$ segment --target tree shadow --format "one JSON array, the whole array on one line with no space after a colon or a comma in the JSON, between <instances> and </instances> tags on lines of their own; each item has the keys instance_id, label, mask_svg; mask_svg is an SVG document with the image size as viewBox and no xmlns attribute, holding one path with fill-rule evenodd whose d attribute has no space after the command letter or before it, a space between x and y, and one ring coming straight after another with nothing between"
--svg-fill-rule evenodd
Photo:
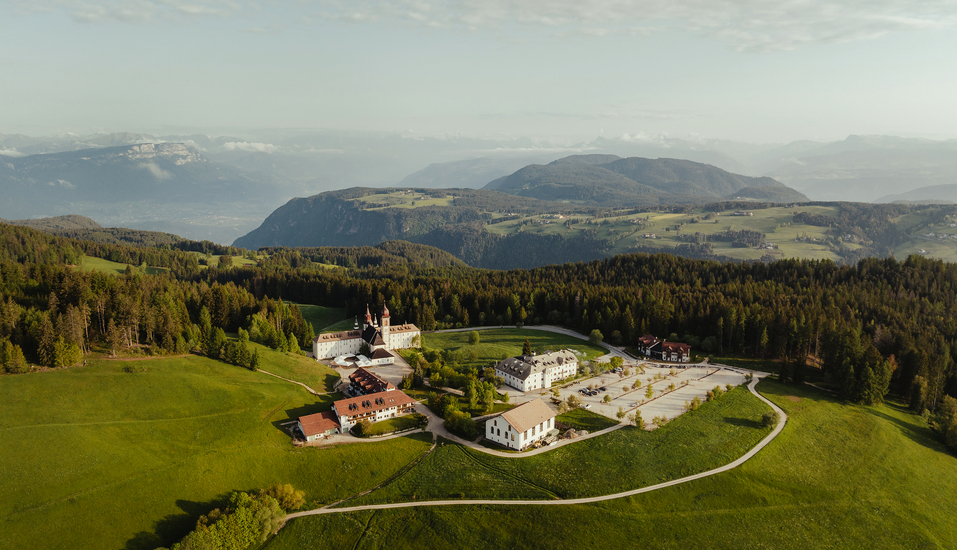
<instances>
[{"instance_id":1,"label":"tree shadow","mask_svg":"<svg viewBox=\"0 0 957 550\"><path fill-rule=\"evenodd\" d=\"M739 418L731 417L724 417L723 420L727 423L737 426L749 428L761 428L761 422L756 420L750 419Z\"/></svg>"},{"instance_id":2,"label":"tree shadow","mask_svg":"<svg viewBox=\"0 0 957 550\"><path fill-rule=\"evenodd\" d=\"M176 505L182 512L168 515L155 523L153 532L143 531L138 533L128 540L122 550L153 550L159 547L168 547L180 540L196 527L196 523L199 517L217 508L223 509L227 504L230 493L225 493L207 502L198 502L183 500L177 500Z\"/></svg>"},{"instance_id":3,"label":"tree shadow","mask_svg":"<svg viewBox=\"0 0 957 550\"><path fill-rule=\"evenodd\" d=\"M943 453L954 454L938 438L929 427L919 427L887 414L876 408L872 407L867 408L868 413L874 416L885 420L897 426L900 431L907 437L913 441L929 449ZM884 406L895 410L899 412L905 412L910 413L907 408L899 405L889 403L885 403Z\"/></svg>"}]
</instances>

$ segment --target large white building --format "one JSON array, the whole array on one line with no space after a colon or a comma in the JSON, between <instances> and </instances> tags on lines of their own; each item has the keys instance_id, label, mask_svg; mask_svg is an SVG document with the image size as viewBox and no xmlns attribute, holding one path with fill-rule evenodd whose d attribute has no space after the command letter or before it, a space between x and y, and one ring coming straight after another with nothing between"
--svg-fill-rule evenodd
<instances>
[{"instance_id":1,"label":"large white building","mask_svg":"<svg viewBox=\"0 0 957 550\"><path fill-rule=\"evenodd\" d=\"M491 441L513 449L522 450L540 440L545 438L549 432L555 429L555 413L542 399L538 398L508 411L497 417L486 421L486 438Z\"/></svg>"},{"instance_id":2,"label":"large white building","mask_svg":"<svg viewBox=\"0 0 957 550\"><path fill-rule=\"evenodd\" d=\"M504 378L506 384L523 392L550 387L555 382L576 375L578 368L578 360L573 351L567 349L556 352L551 352L540 355L527 355L508 358L498 363L495 368L495 375Z\"/></svg>"},{"instance_id":3,"label":"large white building","mask_svg":"<svg viewBox=\"0 0 957 550\"><path fill-rule=\"evenodd\" d=\"M359 355L363 343L368 344L369 352L373 357L374 364L390 364L391 350L415 347L421 331L413 324L391 326L389 310L384 305L380 318L375 320L367 307L364 321L361 331L357 323L353 330L319 335L313 340L313 354L316 360L333 358L346 355Z\"/></svg>"},{"instance_id":4,"label":"large white building","mask_svg":"<svg viewBox=\"0 0 957 550\"><path fill-rule=\"evenodd\" d=\"M337 416L340 426L340 430L344 433L363 420L367 420L373 423L404 414L414 412L416 401L402 391L394 389L390 391L383 391L341 400L334 402L332 410Z\"/></svg>"}]
</instances>

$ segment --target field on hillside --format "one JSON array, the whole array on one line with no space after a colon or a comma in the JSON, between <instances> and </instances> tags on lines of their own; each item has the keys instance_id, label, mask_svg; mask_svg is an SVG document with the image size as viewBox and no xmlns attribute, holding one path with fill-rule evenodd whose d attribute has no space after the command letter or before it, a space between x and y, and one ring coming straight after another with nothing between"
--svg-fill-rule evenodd
<instances>
[{"instance_id":1,"label":"field on hillside","mask_svg":"<svg viewBox=\"0 0 957 550\"><path fill-rule=\"evenodd\" d=\"M316 334L323 332L328 332L351 329L353 325L353 318L347 316L344 308L327 307L288 301L289 304L296 304L302 313L304 320L311 323ZM335 328L343 325L343 323L348 323L348 328Z\"/></svg>"},{"instance_id":2,"label":"field on hillside","mask_svg":"<svg viewBox=\"0 0 957 550\"><path fill-rule=\"evenodd\" d=\"M655 431L643 431L632 426L623 428L603 436L561 447L542 454L517 459L496 457L455 444L447 444L438 448L421 463L385 486L357 499L348 501L344 506L379 503L451 498L573 498L606 494L637 488L707 470L727 463L742 455L771 431L760 426L761 415L771 409L742 386L692 413L686 414Z\"/></svg>"},{"instance_id":3,"label":"field on hillside","mask_svg":"<svg viewBox=\"0 0 957 550\"><path fill-rule=\"evenodd\" d=\"M123 373L123 361L94 360L85 367L0 378L0 499L0 516L3 527L0 548L110 548L151 549L172 544L195 526L198 515L208 513L231 491L256 489L283 482L304 490L311 506L331 502L383 481L428 449L432 438L419 435L382 442L327 448L294 448L280 426L292 418L328 409L328 399L316 398L295 384L198 356L136 361L146 372ZM260 350L265 370L287 372L296 368L275 352Z\"/></svg>"},{"instance_id":4,"label":"field on hillside","mask_svg":"<svg viewBox=\"0 0 957 550\"><path fill-rule=\"evenodd\" d=\"M102 273L115 274L124 274L128 264L115 262L99 258L88 256L84 256L79 268L84 271L97 271ZM131 266L135 273L139 273L144 272L151 275L164 273L170 271L166 268L156 267L145 267Z\"/></svg>"},{"instance_id":5,"label":"field on hillside","mask_svg":"<svg viewBox=\"0 0 957 550\"><path fill-rule=\"evenodd\" d=\"M742 259L757 259L768 253L780 258L796 257L838 260L838 256L826 243L809 240L798 241L799 238L823 239L826 228L793 223L794 213L803 212L828 216L838 215L838 207L800 205L796 207L787 206L753 210L753 216L733 216L734 210L723 211L710 220L703 219L709 212L699 208L687 214L652 212L598 218L574 213L568 214L565 219L552 218L553 214L525 217L512 221L487 226L488 231L499 234L512 234L520 231L538 234L561 234L571 237L593 230L598 237L616 239L612 252L616 254L632 252L635 246L655 247L669 250L684 242L678 239L679 234L714 234L729 230L751 230L765 233L767 241L775 243L779 247L773 251L753 248L733 248L730 242L712 242L716 254ZM654 234L657 238L647 238L646 235ZM701 221L692 222L695 217ZM679 230L675 227L683 224Z\"/></svg>"},{"instance_id":6,"label":"field on hillside","mask_svg":"<svg viewBox=\"0 0 957 550\"><path fill-rule=\"evenodd\" d=\"M375 210L392 207L395 208L413 208L429 206L452 206L454 197L450 195L442 198L433 198L429 195L424 195L420 193L411 193L404 190L390 193L382 193L370 194L357 199L358 201L366 204L365 210Z\"/></svg>"},{"instance_id":7,"label":"field on hillside","mask_svg":"<svg viewBox=\"0 0 957 550\"><path fill-rule=\"evenodd\" d=\"M637 547L672 549L702 548L717 549L759 548L797 550L812 548L953 548L957 533L957 458L943 447L918 417L897 406L869 407L842 404L815 388L786 386L764 379L757 388L786 411L790 418L782 434L751 460L733 471L646 494L591 505L510 507L504 506L453 506L316 516L292 521L266 546L271 550L302 547L307 541L322 547L376 548L388 540L390 547L403 549L456 548L505 549L546 545L564 548ZM641 464L624 458L624 466L641 469ZM494 525L494 528L476 529L475 525Z\"/></svg>"},{"instance_id":8,"label":"field on hillside","mask_svg":"<svg viewBox=\"0 0 957 550\"><path fill-rule=\"evenodd\" d=\"M453 351L456 355L459 365L465 367L484 368L505 358L521 354L525 339L528 338L533 350L540 353L547 350L555 351L566 348L581 352L578 356L580 361L593 359L605 354L607 350L583 340L562 334L530 329L490 329L478 331L481 343L475 345L469 345L469 332L423 333L422 338L423 348L428 348Z\"/></svg>"},{"instance_id":9,"label":"field on hillside","mask_svg":"<svg viewBox=\"0 0 957 550\"><path fill-rule=\"evenodd\" d=\"M257 349L261 357L269 357L268 365L265 361L260 369L307 385L318 393L331 393L340 376L336 371L319 362L304 356L287 353L281 354L276 352L265 346L249 341L250 350Z\"/></svg>"}]
</instances>

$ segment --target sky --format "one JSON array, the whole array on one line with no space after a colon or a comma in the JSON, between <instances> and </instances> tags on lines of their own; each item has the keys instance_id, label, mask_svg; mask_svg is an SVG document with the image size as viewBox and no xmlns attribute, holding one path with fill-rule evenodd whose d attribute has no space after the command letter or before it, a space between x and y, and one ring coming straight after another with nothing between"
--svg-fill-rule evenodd
<instances>
[{"instance_id":1,"label":"sky","mask_svg":"<svg viewBox=\"0 0 957 550\"><path fill-rule=\"evenodd\" d=\"M4 0L0 5L0 132L39 135L122 131L149 132L255 128L325 128L486 137L534 137L572 141L608 137L658 135L731 139L759 143L783 143L799 139L838 140L850 134L883 134L936 139L957 139L957 1L847 0L837 3L814 0L553 0L344 1L146 0Z\"/></svg>"}]
</instances>

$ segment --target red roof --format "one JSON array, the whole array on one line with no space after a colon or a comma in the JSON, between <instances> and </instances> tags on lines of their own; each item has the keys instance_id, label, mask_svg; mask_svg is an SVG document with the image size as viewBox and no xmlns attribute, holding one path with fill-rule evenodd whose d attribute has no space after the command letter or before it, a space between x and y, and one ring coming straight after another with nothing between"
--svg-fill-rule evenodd
<instances>
[{"instance_id":1,"label":"red roof","mask_svg":"<svg viewBox=\"0 0 957 550\"><path fill-rule=\"evenodd\" d=\"M387 358L394 358L393 354L383 348L378 348L373 354L371 358L372 360Z\"/></svg>"},{"instance_id":2,"label":"red roof","mask_svg":"<svg viewBox=\"0 0 957 550\"><path fill-rule=\"evenodd\" d=\"M356 371L349 375L350 382L360 385L366 393L373 393L385 391L396 388L392 384L364 368L358 367ZM372 358L376 358L374 354Z\"/></svg>"},{"instance_id":3,"label":"red roof","mask_svg":"<svg viewBox=\"0 0 957 550\"><path fill-rule=\"evenodd\" d=\"M677 352L688 353L690 350L690 345L684 343L670 342L664 342L662 345L662 352Z\"/></svg>"},{"instance_id":4,"label":"red roof","mask_svg":"<svg viewBox=\"0 0 957 550\"><path fill-rule=\"evenodd\" d=\"M639 342L646 346L651 346L659 342L658 338L651 335L644 335L639 338Z\"/></svg>"},{"instance_id":5,"label":"red roof","mask_svg":"<svg viewBox=\"0 0 957 550\"><path fill-rule=\"evenodd\" d=\"M338 429L340 426L337 415L331 410L298 418L305 436L309 437L320 434L325 434L332 428Z\"/></svg>"},{"instance_id":6,"label":"red roof","mask_svg":"<svg viewBox=\"0 0 957 550\"><path fill-rule=\"evenodd\" d=\"M395 407L400 407L417 402L415 400L403 392L398 390L392 390L340 400L335 402L333 406L336 412L341 416L355 416L359 414L374 412Z\"/></svg>"}]
</instances>

